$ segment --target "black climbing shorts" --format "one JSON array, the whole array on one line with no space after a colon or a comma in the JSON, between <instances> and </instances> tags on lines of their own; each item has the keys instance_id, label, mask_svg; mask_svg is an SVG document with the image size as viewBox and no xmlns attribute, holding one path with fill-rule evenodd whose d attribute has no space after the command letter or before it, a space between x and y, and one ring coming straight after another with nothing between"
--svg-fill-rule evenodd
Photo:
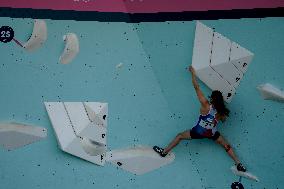
<instances>
[{"instance_id":1,"label":"black climbing shorts","mask_svg":"<svg viewBox=\"0 0 284 189\"><path fill-rule=\"evenodd\" d=\"M220 135L220 134L217 130L214 135L210 137L203 136L199 134L193 130L192 129L188 132L190 132L190 135L192 139L201 139L206 138L214 140L214 141L218 139Z\"/></svg>"}]
</instances>

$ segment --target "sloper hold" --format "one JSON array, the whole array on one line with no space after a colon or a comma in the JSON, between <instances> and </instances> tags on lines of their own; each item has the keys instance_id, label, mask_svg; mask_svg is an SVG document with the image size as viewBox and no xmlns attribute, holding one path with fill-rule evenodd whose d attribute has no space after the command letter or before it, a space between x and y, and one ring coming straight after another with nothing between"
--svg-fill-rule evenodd
<instances>
[{"instance_id":1,"label":"sloper hold","mask_svg":"<svg viewBox=\"0 0 284 189\"><path fill-rule=\"evenodd\" d=\"M76 34L72 33L68 33L62 37L65 42L65 46L64 50L59 59L59 62L63 64L67 64L69 63L75 58L79 51L79 42Z\"/></svg>"},{"instance_id":2,"label":"sloper hold","mask_svg":"<svg viewBox=\"0 0 284 189\"><path fill-rule=\"evenodd\" d=\"M239 171L237 170L236 166L233 166L232 165L231 170L235 175L247 178L248 179L249 179L259 182L259 179L254 175L252 173Z\"/></svg>"},{"instance_id":3,"label":"sloper hold","mask_svg":"<svg viewBox=\"0 0 284 189\"><path fill-rule=\"evenodd\" d=\"M33 51L41 47L46 40L47 38L47 28L46 24L44 20L36 19L35 18L33 30L31 37L29 39L23 46L27 51Z\"/></svg>"},{"instance_id":4,"label":"sloper hold","mask_svg":"<svg viewBox=\"0 0 284 189\"><path fill-rule=\"evenodd\" d=\"M47 135L47 129L40 127L38 127L27 125L20 123L1 123L0 126L0 143L5 149L10 150L18 148L35 142L44 139Z\"/></svg>"},{"instance_id":5,"label":"sloper hold","mask_svg":"<svg viewBox=\"0 0 284 189\"><path fill-rule=\"evenodd\" d=\"M138 146L136 147L125 149L121 149L108 152L107 153L106 161L110 162L115 165L125 170L137 175L141 175L154 170L171 163L175 159L175 155L172 153L168 154L166 157L162 157L153 150L152 147L142 146Z\"/></svg>"},{"instance_id":6,"label":"sloper hold","mask_svg":"<svg viewBox=\"0 0 284 189\"><path fill-rule=\"evenodd\" d=\"M284 102L284 91L282 91L274 86L268 83L260 85L257 88L260 92L263 98L265 99L272 100L280 102Z\"/></svg>"},{"instance_id":7,"label":"sloper hold","mask_svg":"<svg viewBox=\"0 0 284 189\"><path fill-rule=\"evenodd\" d=\"M79 136L76 132L73 124L74 120L73 117L71 120L70 116L75 116L72 114L68 114L70 113L64 103L60 102L44 102L47 111L52 124L52 126L55 132L59 147L63 151L91 162L95 164L103 166L105 163L105 159L106 145L99 143L88 138Z\"/></svg>"}]
</instances>

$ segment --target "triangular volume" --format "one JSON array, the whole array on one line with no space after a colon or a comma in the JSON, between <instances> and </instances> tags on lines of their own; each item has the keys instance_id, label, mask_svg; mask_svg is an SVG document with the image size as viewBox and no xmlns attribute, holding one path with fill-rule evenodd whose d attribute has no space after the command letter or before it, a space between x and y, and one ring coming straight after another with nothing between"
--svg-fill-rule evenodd
<instances>
[{"instance_id":1,"label":"triangular volume","mask_svg":"<svg viewBox=\"0 0 284 189\"><path fill-rule=\"evenodd\" d=\"M238 69L239 70L243 73L247 71L248 66L252 60L252 59L254 55L253 53L237 44L238 43L232 42L230 58L230 62L235 65Z\"/></svg>"},{"instance_id":2,"label":"triangular volume","mask_svg":"<svg viewBox=\"0 0 284 189\"><path fill-rule=\"evenodd\" d=\"M5 149L10 150L24 146L35 142L41 140L47 136L47 130L44 128L40 127L36 127L23 124L15 123L2 123L4 124L0 124L0 145L2 145Z\"/></svg>"},{"instance_id":3,"label":"triangular volume","mask_svg":"<svg viewBox=\"0 0 284 189\"><path fill-rule=\"evenodd\" d=\"M164 158L159 155L150 147L139 146L133 148L117 150L113 151L107 153L107 160L106 160L119 167L134 174L139 175L152 171L170 163L173 162L173 161L175 157L173 153L169 154L165 157Z\"/></svg>"},{"instance_id":4,"label":"triangular volume","mask_svg":"<svg viewBox=\"0 0 284 189\"><path fill-rule=\"evenodd\" d=\"M108 108L108 104L107 103L93 102L84 102L85 107L91 120L100 126L107 127Z\"/></svg>"},{"instance_id":5,"label":"triangular volume","mask_svg":"<svg viewBox=\"0 0 284 189\"><path fill-rule=\"evenodd\" d=\"M261 94L264 99L275 100L275 101L284 102L284 91L282 91L279 89L268 83L258 86L258 88Z\"/></svg>"},{"instance_id":6,"label":"triangular volume","mask_svg":"<svg viewBox=\"0 0 284 189\"><path fill-rule=\"evenodd\" d=\"M196 71L197 70L210 66L209 65L211 54L212 46L213 34L213 30L205 25L198 21L197 20L196 27L195 36L193 52L192 61L192 65Z\"/></svg>"},{"instance_id":7,"label":"triangular volume","mask_svg":"<svg viewBox=\"0 0 284 189\"><path fill-rule=\"evenodd\" d=\"M60 147L64 151L78 157L99 165L104 165L105 161L105 154L106 146L78 136L77 135L72 126L74 119L71 120L69 113L64 103L60 102L45 102L45 106L47 111L53 127ZM72 106L75 103L71 103Z\"/></svg>"}]
</instances>

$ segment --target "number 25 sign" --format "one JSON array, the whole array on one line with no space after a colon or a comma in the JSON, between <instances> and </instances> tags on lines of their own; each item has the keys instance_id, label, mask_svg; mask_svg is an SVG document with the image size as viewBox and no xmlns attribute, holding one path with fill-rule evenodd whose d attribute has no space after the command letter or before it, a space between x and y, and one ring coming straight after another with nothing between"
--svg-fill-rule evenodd
<instances>
[{"instance_id":1,"label":"number 25 sign","mask_svg":"<svg viewBox=\"0 0 284 189\"><path fill-rule=\"evenodd\" d=\"M14 32L12 28L8 26L2 26L0 29L0 41L4 43L7 43L11 41L14 37Z\"/></svg>"}]
</instances>

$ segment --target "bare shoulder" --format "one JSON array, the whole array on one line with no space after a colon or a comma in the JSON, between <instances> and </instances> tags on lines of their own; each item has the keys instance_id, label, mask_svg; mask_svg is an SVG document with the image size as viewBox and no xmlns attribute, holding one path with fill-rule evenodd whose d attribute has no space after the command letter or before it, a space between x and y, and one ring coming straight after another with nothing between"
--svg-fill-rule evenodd
<instances>
[{"instance_id":1,"label":"bare shoulder","mask_svg":"<svg viewBox=\"0 0 284 189\"><path fill-rule=\"evenodd\" d=\"M201 104L200 113L203 115L207 115L209 113L210 109L210 103L206 100L205 102Z\"/></svg>"}]
</instances>

